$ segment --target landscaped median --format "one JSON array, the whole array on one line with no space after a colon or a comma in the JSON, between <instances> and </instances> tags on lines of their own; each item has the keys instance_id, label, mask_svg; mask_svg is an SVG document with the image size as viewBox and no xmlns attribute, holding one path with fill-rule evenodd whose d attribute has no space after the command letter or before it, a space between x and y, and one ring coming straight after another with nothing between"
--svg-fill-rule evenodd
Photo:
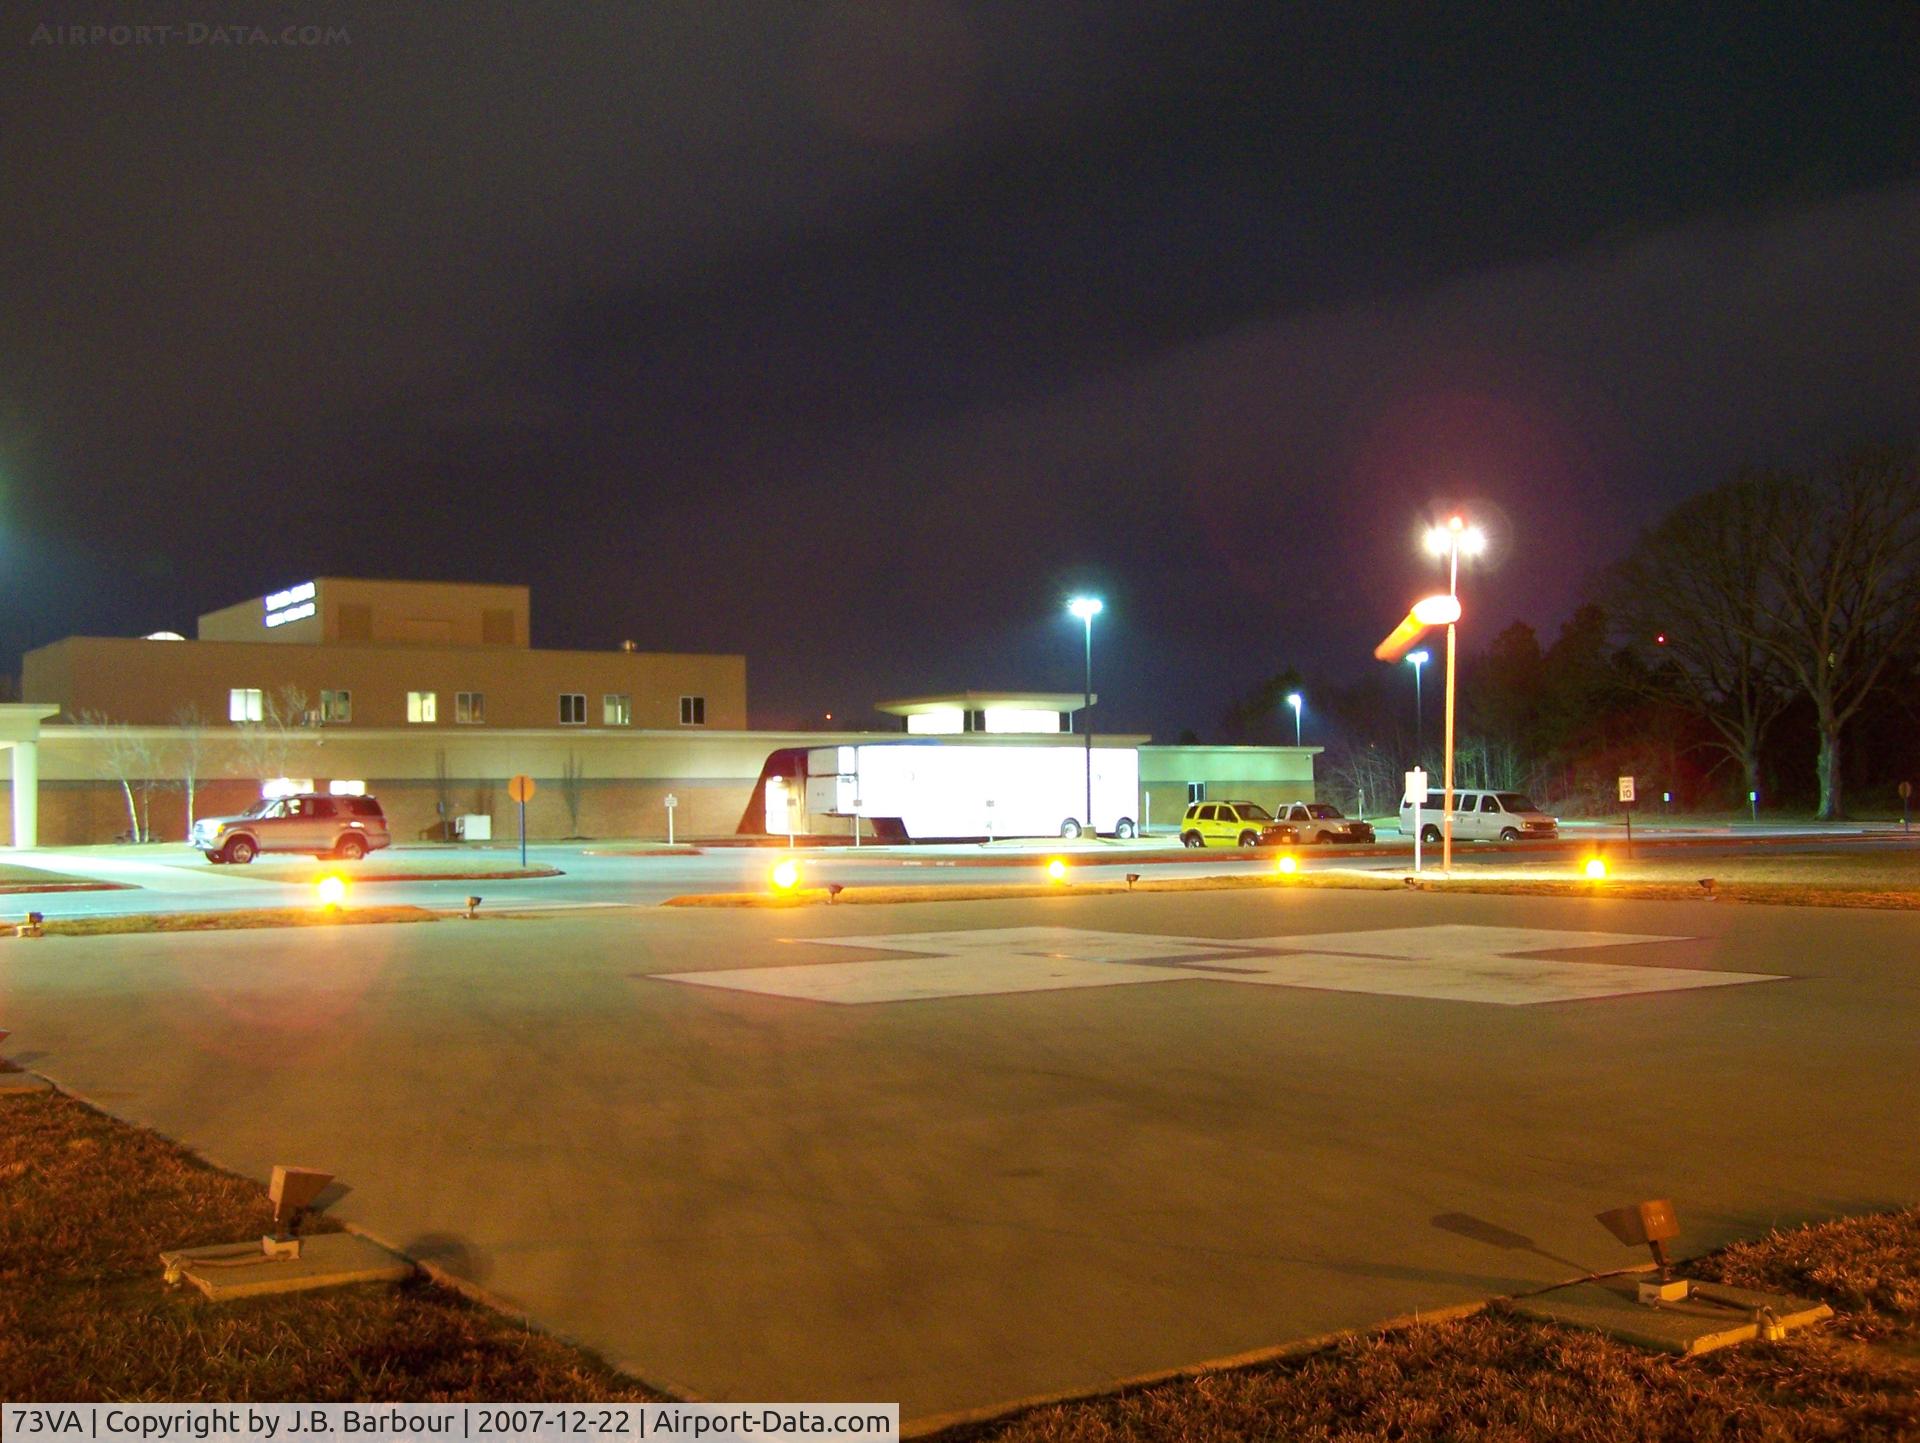
<instances>
[{"instance_id":1,"label":"landscaped median","mask_svg":"<svg viewBox=\"0 0 1920 1443\"><path fill-rule=\"evenodd\" d=\"M414 906L341 907L263 908L200 912L160 912L47 919L41 924L45 936L90 936L165 932L193 932L292 927L314 927L429 922L438 921L445 914ZM15 933L19 929L8 927L6 933Z\"/></svg>"},{"instance_id":2,"label":"landscaped median","mask_svg":"<svg viewBox=\"0 0 1920 1443\"><path fill-rule=\"evenodd\" d=\"M1753 1437L1793 1443L1810 1440L1913 1438L1920 1429L1920 1211L1906 1210L1776 1234L1700 1260L1684 1270L1700 1278L1821 1298L1840 1315L1826 1328L1683 1361L1513 1315L1497 1303L1476 1314L1306 1342L1128 1383L1101 1397L1031 1404L990 1418L927 1420L915 1431L1006 1443L1178 1439L1340 1438L1352 1442L1486 1437L1525 1443ZM225 1304L161 1285L162 1249L253 1239L270 1225L260 1185L210 1167L179 1146L54 1091L0 1098L0 1398L79 1401L651 1401L666 1395L429 1278Z\"/></svg>"},{"instance_id":3,"label":"landscaped median","mask_svg":"<svg viewBox=\"0 0 1920 1443\"><path fill-rule=\"evenodd\" d=\"M0 895L113 890L125 890L125 884L66 874L10 863L0 863Z\"/></svg>"},{"instance_id":4,"label":"landscaped median","mask_svg":"<svg viewBox=\"0 0 1920 1443\"><path fill-rule=\"evenodd\" d=\"M1616 849L1601 849L1558 864L1495 868L1481 864L1457 868L1449 878L1432 869L1419 874L1320 867L1281 871L1286 856L1268 857L1238 873L1191 877L1115 877L1107 866L1094 873L1064 862L1062 879L1002 884L847 885L836 892L820 887L691 894L670 898L661 905L681 907L795 907L1113 895L1117 893L1309 888L1480 893L1655 900L1713 901L1920 910L1920 848L1903 848L1871 855L1751 857L1627 860ZM1588 876L1585 864L1600 859L1605 875ZM1046 869L1036 860L1034 877L1044 879Z\"/></svg>"}]
</instances>

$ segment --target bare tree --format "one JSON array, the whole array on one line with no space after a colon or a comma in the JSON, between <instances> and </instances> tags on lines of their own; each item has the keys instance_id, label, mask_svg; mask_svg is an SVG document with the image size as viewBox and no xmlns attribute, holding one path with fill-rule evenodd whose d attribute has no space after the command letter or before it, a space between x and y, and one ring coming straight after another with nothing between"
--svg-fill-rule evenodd
<instances>
[{"instance_id":1,"label":"bare tree","mask_svg":"<svg viewBox=\"0 0 1920 1443\"><path fill-rule=\"evenodd\" d=\"M151 740L123 723L113 721L101 713L86 711L80 716L83 724L100 729L105 733L98 763L103 774L118 782L122 789L129 817L128 837L137 843L150 840L150 800L159 760Z\"/></svg>"},{"instance_id":2,"label":"bare tree","mask_svg":"<svg viewBox=\"0 0 1920 1443\"><path fill-rule=\"evenodd\" d=\"M1920 472L1913 453L1882 450L1854 454L1815 476L1781 476L1766 483L1771 580L1762 615L1754 617L1753 638L1793 677L1815 707L1818 740L1819 818L1843 816L1841 733L1920 633Z\"/></svg>"},{"instance_id":3,"label":"bare tree","mask_svg":"<svg viewBox=\"0 0 1920 1443\"><path fill-rule=\"evenodd\" d=\"M184 793L186 834L190 839L195 818L197 783L205 764L207 723L196 706L189 704L178 709L173 717L175 733L172 749L173 771L179 778Z\"/></svg>"},{"instance_id":4,"label":"bare tree","mask_svg":"<svg viewBox=\"0 0 1920 1443\"><path fill-rule=\"evenodd\" d=\"M262 780L288 775L291 757L297 744L309 739L305 735L309 714L309 699L304 691L290 684L263 698L262 719L238 724L243 761L251 772Z\"/></svg>"},{"instance_id":5,"label":"bare tree","mask_svg":"<svg viewBox=\"0 0 1920 1443\"><path fill-rule=\"evenodd\" d=\"M1765 478L1749 475L1685 502L1639 536L1629 557L1603 576L1600 586L1616 641L1632 660L1617 671L1620 683L1644 695L1676 705L1709 724L1717 747L1739 768L1745 792L1758 790L1761 749L1768 729L1794 697L1791 682L1762 636L1771 588L1772 547L1781 495Z\"/></svg>"}]
</instances>

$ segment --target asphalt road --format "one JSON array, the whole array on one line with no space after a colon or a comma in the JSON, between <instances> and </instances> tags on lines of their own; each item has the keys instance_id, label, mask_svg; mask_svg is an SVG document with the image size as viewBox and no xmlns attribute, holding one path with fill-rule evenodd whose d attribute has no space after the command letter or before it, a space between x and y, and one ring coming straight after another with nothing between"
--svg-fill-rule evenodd
<instances>
[{"instance_id":1,"label":"asphalt road","mask_svg":"<svg viewBox=\"0 0 1920 1443\"><path fill-rule=\"evenodd\" d=\"M1592 1214L1655 1195L1677 1202L1686 1252L1820 1215L1906 1203L1920 1196L1915 1050L1920 1003L1912 914L1686 903L1265 890L799 911L612 909L428 926L74 938L0 944L0 1015L14 1060L253 1177L281 1162L328 1168L349 1186L340 1215L495 1292L647 1380L710 1398L899 1400L910 1419L1113 1380L1632 1263ZM1599 948L1488 927L1612 934Z\"/></svg>"}]
</instances>

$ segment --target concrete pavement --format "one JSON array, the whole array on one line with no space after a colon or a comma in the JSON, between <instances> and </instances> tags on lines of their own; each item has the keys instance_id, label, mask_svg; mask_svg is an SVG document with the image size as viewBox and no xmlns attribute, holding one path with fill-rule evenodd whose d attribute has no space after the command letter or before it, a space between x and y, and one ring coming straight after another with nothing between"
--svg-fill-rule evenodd
<instances>
[{"instance_id":1,"label":"concrete pavement","mask_svg":"<svg viewBox=\"0 0 1920 1443\"><path fill-rule=\"evenodd\" d=\"M507 1298L647 1380L703 1397L897 1399L909 1419L1138 1374L1634 1262L1591 1218L1599 1208L1661 1194L1676 1199L1688 1252L1810 1217L1920 1197L1913 1039L1920 1022L1910 914L1613 901L1273 890L766 912L619 911L407 927L0 943L0 1024L14 1028L9 1055L254 1177L281 1161L335 1170L351 1188L340 1215ZM1148 938L1115 965L1162 969L1149 985L1077 985L852 1006L660 977L896 957L900 949L822 945L829 938L1034 926ZM1774 974L1788 979L1571 1000L1448 1000L1375 991L1349 934L1426 927L1547 929L1641 939L1520 956L1496 933L1472 965L1522 986L1552 965ZM1319 974L1249 979L1299 961L1270 945L1251 961L1207 945L1299 936ZM1085 972L1071 937L1040 953ZM1363 991L1328 990L1344 956ZM1423 943L1412 966L1454 966Z\"/></svg>"}]
</instances>

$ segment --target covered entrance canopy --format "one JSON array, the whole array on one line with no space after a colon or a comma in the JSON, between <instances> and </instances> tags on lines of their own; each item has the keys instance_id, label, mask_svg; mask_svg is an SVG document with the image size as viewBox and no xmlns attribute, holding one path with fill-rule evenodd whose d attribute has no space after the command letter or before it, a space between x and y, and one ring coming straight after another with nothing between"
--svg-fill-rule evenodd
<instances>
[{"instance_id":1,"label":"covered entrance canopy","mask_svg":"<svg viewBox=\"0 0 1920 1443\"><path fill-rule=\"evenodd\" d=\"M0 703L0 748L9 751L11 764L12 846L28 849L37 845L38 803L38 746L42 722L60 711L58 704L32 703Z\"/></svg>"}]
</instances>

